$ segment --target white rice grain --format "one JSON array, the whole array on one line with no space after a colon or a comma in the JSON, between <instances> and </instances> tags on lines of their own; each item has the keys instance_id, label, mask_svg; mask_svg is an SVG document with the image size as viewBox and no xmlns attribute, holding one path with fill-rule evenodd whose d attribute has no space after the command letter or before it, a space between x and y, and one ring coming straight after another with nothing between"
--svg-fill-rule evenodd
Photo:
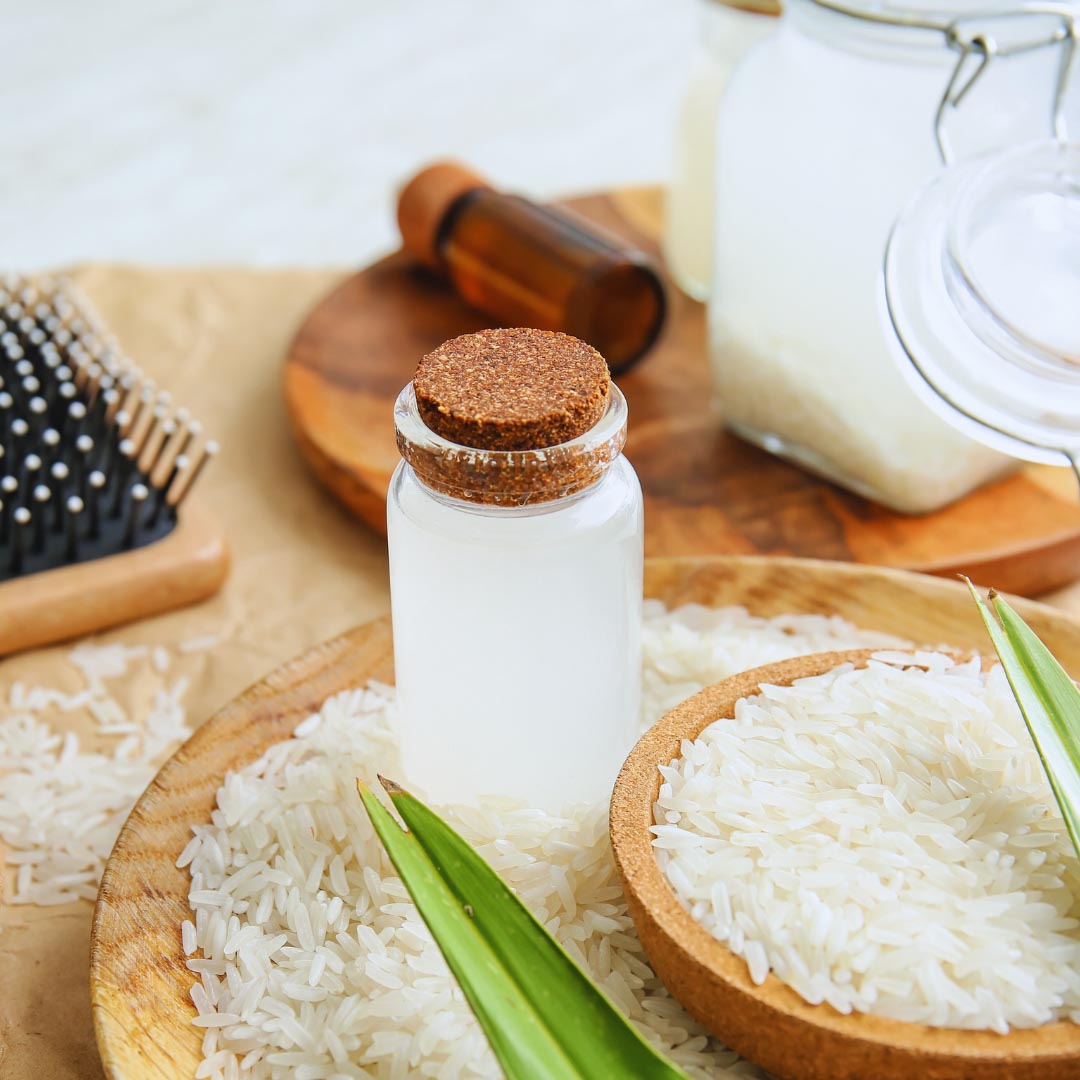
<instances>
[{"instance_id":1,"label":"white rice grain","mask_svg":"<svg viewBox=\"0 0 1080 1080\"><path fill-rule=\"evenodd\" d=\"M733 720L716 721L663 770L653 829L657 863L693 917L746 961L753 982L762 983L770 969L810 1002L935 1026L1006 1031L1066 1019L1080 1008L1080 867L1038 757L1000 667L983 674L978 660L959 665L946 655L886 653L862 670L845 666L786 688L769 687L737 704Z\"/></svg>"},{"instance_id":2,"label":"white rice grain","mask_svg":"<svg viewBox=\"0 0 1080 1080\"><path fill-rule=\"evenodd\" d=\"M131 665L147 658L148 648L81 643L67 657L86 685L73 694L14 682L6 694L6 707L0 708L0 836L11 864L19 866L9 903L50 906L95 899L104 864L127 814L166 756L190 734L181 700L186 686L180 683L157 695L140 716L130 716L108 690L108 681L127 675ZM101 748L88 750L73 733L55 729L49 721L54 713L62 730L65 715L83 709L94 722L94 738Z\"/></svg>"},{"instance_id":3,"label":"white rice grain","mask_svg":"<svg viewBox=\"0 0 1080 1080\"><path fill-rule=\"evenodd\" d=\"M401 778L394 734L394 689L373 684L332 698L296 729L295 736L225 780L209 825L199 826L178 863L191 866L191 903L201 955L187 964L202 979L191 991L199 1012L240 1018L213 1030L200 1074L222 1080L238 1070L254 1078L365 1076L383 1080L416 1075L461 1080L501 1075L484 1037L420 916L375 836L355 792L358 776L375 785L377 771ZM578 806L556 816L504 799L477 808L446 808L446 815L650 1039L696 1078L759 1078L763 1074L703 1033L663 988L643 958L615 870L608 839L606 805ZM740 609L685 608L671 613L655 602L646 602L644 635L645 724L652 722L669 707L711 682L757 664L810 652L903 644L884 635L860 631L842 620L810 615L761 620ZM230 920L254 934L231 956L226 949ZM209 1006L204 984L214 977L217 999ZM220 964L221 974L212 977L205 963Z\"/></svg>"}]
</instances>

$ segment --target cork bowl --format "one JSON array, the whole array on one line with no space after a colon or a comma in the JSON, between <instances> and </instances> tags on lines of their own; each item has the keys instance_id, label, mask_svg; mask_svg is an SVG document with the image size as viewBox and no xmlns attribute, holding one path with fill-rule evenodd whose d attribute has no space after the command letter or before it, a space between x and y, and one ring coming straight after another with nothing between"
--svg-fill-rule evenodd
<instances>
[{"instance_id":1,"label":"cork bowl","mask_svg":"<svg viewBox=\"0 0 1080 1080\"><path fill-rule=\"evenodd\" d=\"M623 766L613 792L610 825L613 850L636 928L655 972L688 1012L719 1039L782 1080L1073 1080L1080 1077L1080 1025L1063 1021L1007 1034L930 1027L861 1014L842 1015L827 1005L812 1006L771 973L760 987L751 981L744 961L706 931L684 909L659 869L651 846L654 803L662 780L657 767L679 757L682 739L694 739L715 720L733 717L737 700L754 694L761 684L789 685L799 678L822 674L847 661L864 668L873 650L809 655L751 670L706 688L671 711L641 738Z\"/></svg>"}]
</instances>

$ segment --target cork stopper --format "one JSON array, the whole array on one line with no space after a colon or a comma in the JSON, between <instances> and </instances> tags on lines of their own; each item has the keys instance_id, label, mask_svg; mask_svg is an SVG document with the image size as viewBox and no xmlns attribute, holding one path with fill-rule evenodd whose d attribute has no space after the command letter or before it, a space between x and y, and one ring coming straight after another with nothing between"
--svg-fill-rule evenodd
<instances>
[{"instance_id":1,"label":"cork stopper","mask_svg":"<svg viewBox=\"0 0 1080 1080\"><path fill-rule=\"evenodd\" d=\"M528 329L493 329L452 339L420 360L413 382L417 405L425 425L439 436L458 445L494 451L535 451L572 441L596 425L607 409L610 378L608 366L599 352L579 339L557 332Z\"/></svg>"},{"instance_id":2,"label":"cork stopper","mask_svg":"<svg viewBox=\"0 0 1080 1080\"><path fill-rule=\"evenodd\" d=\"M448 161L434 164L424 169L411 179L399 193L397 209L398 223L404 247L434 269L439 269L441 262L437 248L438 235L446 215L457 200L469 191L491 187L484 178L458 163Z\"/></svg>"}]
</instances>

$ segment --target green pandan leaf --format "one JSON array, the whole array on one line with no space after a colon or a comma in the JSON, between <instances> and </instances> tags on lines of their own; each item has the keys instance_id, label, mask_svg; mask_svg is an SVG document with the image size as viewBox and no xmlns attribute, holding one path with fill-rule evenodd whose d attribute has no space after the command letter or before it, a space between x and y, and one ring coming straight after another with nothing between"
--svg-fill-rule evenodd
<instances>
[{"instance_id":1,"label":"green pandan leaf","mask_svg":"<svg viewBox=\"0 0 1080 1080\"><path fill-rule=\"evenodd\" d=\"M1074 846L1080 857L1080 690L1039 638L1009 604L991 589L986 603L968 580L971 590L1037 750Z\"/></svg>"},{"instance_id":2,"label":"green pandan leaf","mask_svg":"<svg viewBox=\"0 0 1080 1080\"><path fill-rule=\"evenodd\" d=\"M365 807L382 842L477 1017L509 1080L610 1080L627 1076L652 1080L688 1080L685 1074L655 1051L576 964L475 850L423 803L393 783L382 781L408 830L402 828L374 794L362 783L357 784Z\"/></svg>"}]
</instances>

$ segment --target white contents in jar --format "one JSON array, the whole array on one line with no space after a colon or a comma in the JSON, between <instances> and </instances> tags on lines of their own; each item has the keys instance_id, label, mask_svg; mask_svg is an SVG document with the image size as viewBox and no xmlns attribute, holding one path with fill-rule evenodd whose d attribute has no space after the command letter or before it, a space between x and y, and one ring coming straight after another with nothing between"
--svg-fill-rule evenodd
<instances>
[{"instance_id":1,"label":"white contents in jar","mask_svg":"<svg viewBox=\"0 0 1080 1080\"><path fill-rule=\"evenodd\" d=\"M745 59L731 81L721 110L717 173L716 278L710 310L710 342L721 409L734 430L847 487L902 512L927 512L950 502L1010 468L1010 460L960 434L919 400L889 353L881 287L882 261L891 226L912 194L939 165L933 138L933 115L953 59L939 41L921 52L866 51L822 42L798 25L786 25Z\"/></svg>"},{"instance_id":2,"label":"white contents in jar","mask_svg":"<svg viewBox=\"0 0 1080 1080\"><path fill-rule=\"evenodd\" d=\"M519 508L467 506L429 491L403 463L395 475L388 504L396 679L399 687L401 743L405 772L425 794L439 802L475 802L482 794L509 793L532 806L555 810L570 802L606 798L637 733L640 696L643 519L639 484L631 466L620 456L597 483L576 495L547 505Z\"/></svg>"}]
</instances>

